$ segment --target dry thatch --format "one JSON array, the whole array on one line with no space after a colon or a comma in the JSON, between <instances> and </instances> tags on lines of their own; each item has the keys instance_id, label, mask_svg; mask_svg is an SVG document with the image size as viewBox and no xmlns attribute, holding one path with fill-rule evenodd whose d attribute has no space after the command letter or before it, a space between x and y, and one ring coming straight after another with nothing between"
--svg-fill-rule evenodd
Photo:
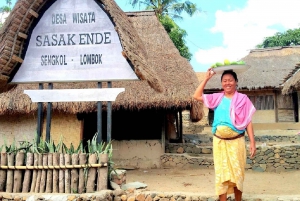
<instances>
[{"instance_id":1,"label":"dry thatch","mask_svg":"<svg viewBox=\"0 0 300 201\"><path fill-rule=\"evenodd\" d=\"M269 89L281 89L281 85L286 77L293 71L296 63L299 62L300 54L300 46L294 46L292 47L283 47L273 48L259 49L251 50L249 54L245 57L240 60L247 62L245 63L251 67L248 70L242 73L238 74L238 90L246 90ZM205 89L212 90L221 90L221 75L217 75L212 78L207 84Z\"/></svg>"},{"instance_id":2,"label":"dry thatch","mask_svg":"<svg viewBox=\"0 0 300 201\"><path fill-rule=\"evenodd\" d=\"M202 105L192 100L192 95L199 83L194 71L188 61L180 55L154 13L149 11L124 13L113 0L104 0L100 3L103 3L108 13L112 18L116 25L116 29L119 35L124 51L125 56L131 61L135 69L136 73L143 81L132 81L112 82L113 87L121 87L125 88L125 92L119 95L113 105L113 109L123 108L128 109L165 108L172 109L176 108L187 109L192 109L192 120L200 120L202 117ZM13 10L0 33L0 68L1 72L4 76L9 77L13 69L17 64L16 60L12 60L12 54L21 55L21 51L24 40L18 36L16 26L21 27L20 32L27 33L31 22L31 17L27 10L32 9L36 11L40 10L43 5L41 0L19 0ZM21 113L29 113L37 111L37 104L31 102L29 98L23 94L23 89L36 89L39 87L35 84L21 84L6 92L0 94L0 114ZM70 113L97 111L96 103L86 102L88 103L54 103L53 109L58 111ZM98 83L55 83L53 87L57 89L88 88L96 88ZM18 50L12 49L18 45ZM23 20L13 21L21 18L21 15Z\"/></svg>"},{"instance_id":3,"label":"dry thatch","mask_svg":"<svg viewBox=\"0 0 300 201\"><path fill-rule=\"evenodd\" d=\"M300 88L300 71L299 73L300 67L300 63L297 63L293 71L287 76L283 85L282 94L286 95L295 91L299 90Z\"/></svg>"}]
</instances>

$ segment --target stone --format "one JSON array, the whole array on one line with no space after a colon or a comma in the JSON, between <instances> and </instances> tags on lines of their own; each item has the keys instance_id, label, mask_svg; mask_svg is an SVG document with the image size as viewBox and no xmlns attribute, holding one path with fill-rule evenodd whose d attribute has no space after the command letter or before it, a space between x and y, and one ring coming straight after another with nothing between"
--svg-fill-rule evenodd
<instances>
[{"instance_id":1,"label":"stone","mask_svg":"<svg viewBox=\"0 0 300 201\"><path fill-rule=\"evenodd\" d=\"M122 201L122 200L119 196L115 196L113 200L114 201Z\"/></svg>"},{"instance_id":2,"label":"stone","mask_svg":"<svg viewBox=\"0 0 300 201\"><path fill-rule=\"evenodd\" d=\"M138 194L135 199L138 201L145 201L145 195L143 194Z\"/></svg>"},{"instance_id":3,"label":"stone","mask_svg":"<svg viewBox=\"0 0 300 201\"><path fill-rule=\"evenodd\" d=\"M113 193L114 196L120 196L125 194L125 192L121 189L117 189L119 190L114 190Z\"/></svg>"},{"instance_id":4,"label":"stone","mask_svg":"<svg viewBox=\"0 0 300 201\"><path fill-rule=\"evenodd\" d=\"M72 201L76 199L78 197L74 195L70 195L67 197L67 201Z\"/></svg>"},{"instance_id":5,"label":"stone","mask_svg":"<svg viewBox=\"0 0 300 201\"><path fill-rule=\"evenodd\" d=\"M135 201L135 196L131 196L129 197L128 197L127 201Z\"/></svg>"},{"instance_id":6,"label":"stone","mask_svg":"<svg viewBox=\"0 0 300 201\"><path fill-rule=\"evenodd\" d=\"M110 185L113 190L122 189L119 187L121 186L116 183L112 181L110 181Z\"/></svg>"},{"instance_id":7,"label":"stone","mask_svg":"<svg viewBox=\"0 0 300 201\"><path fill-rule=\"evenodd\" d=\"M152 196L150 195L148 195L145 200L146 201L152 201Z\"/></svg>"},{"instance_id":8,"label":"stone","mask_svg":"<svg viewBox=\"0 0 300 201\"><path fill-rule=\"evenodd\" d=\"M181 154L184 153L184 149L181 147L179 147L176 152Z\"/></svg>"},{"instance_id":9,"label":"stone","mask_svg":"<svg viewBox=\"0 0 300 201\"><path fill-rule=\"evenodd\" d=\"M122 201L126 201L127 199L127 195L123 195L120 197Z\"/></svg>"}]
</instances>

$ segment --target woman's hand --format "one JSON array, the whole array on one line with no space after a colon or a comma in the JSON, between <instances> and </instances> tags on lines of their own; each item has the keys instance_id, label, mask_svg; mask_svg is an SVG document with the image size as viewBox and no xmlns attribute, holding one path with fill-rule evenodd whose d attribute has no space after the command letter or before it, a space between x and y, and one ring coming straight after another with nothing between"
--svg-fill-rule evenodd
<instances>
[{"instance_id":1,"label":"woman's hand","mask_svg":"<svg viewBox=\"0 0 300 201\"><path fill-rule=\"evenodd\" d=\"M216 74L212 69L213 68L209 68L206 73L205 76L205 77L208 81L212 76Z\"/></svg>"},{"instance_id":2,"label":"woman's hand","mask_svg":"<svg viewBox=\"0 0 300 201\"><path fill-rule=\"evenodd\" d=\"M255 156L256 152L256 144L254 143L250 143L250 158L253 158Z\"/></svg>"}]
</instances>

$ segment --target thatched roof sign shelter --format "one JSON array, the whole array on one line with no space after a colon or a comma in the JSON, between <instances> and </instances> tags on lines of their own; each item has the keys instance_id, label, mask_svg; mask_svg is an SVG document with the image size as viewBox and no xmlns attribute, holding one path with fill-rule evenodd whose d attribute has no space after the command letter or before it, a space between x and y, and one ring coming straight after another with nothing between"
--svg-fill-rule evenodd
<instances>
[{"instance_id":1,"label":"thatched roof sign shelter","mask_svg":"<svg viewBox=\"0 0 300 201\"><path fill-rule=\"evenodd\" d=\"M240 60L245 61L247 65L250 65L250 68L246 71L242 73L238 74L238 90L254 90L265 89L263 90L282 89L282 84L285 79L294 69L295 63L299 62L300 54L300 46L295 46L293 47L281 47L261 49L257 49L251 50L249 54ZM221 83L220 76L215 76L211 81L206 84L206 89L211 90L221 90Z\"/></svg>"},{"instance_id":2,"label":"thatched roof sign shelter","mask_svg":"<svg viewBox=\"0 0 300 201\"><path fill-rule=\"evenodd\" d=\"M150 11L124 13L113 0L99 0L98 3L102 4L115 25L115 29L118 33L123 50L122 54L132 65L134 71L140 80L138 81L128 81L112 82L113 87L125 88L125 92L119 95L113 105L113 109L123 108L128 109L169 108L192 109L192 119L197 120L201 119L202 105L192 100L192 95L199 83L195 74L189 62L181 56L157 18L154 12ZM29 98L22 92L26 89L38 89L38 84L21 84L14 86L9 85L9 81L13 78L23 60L31 31L39 18L45 11L53 1L48 0L44 1L36 0L19 0L16 4L4 25L0 30L0 78L1 82L0 89L2 93L0 95L0 114L21 113L29 113L37 111L37 104L32 103ZM78 112L89 112L96 111L97 107L96 103L89 102L83 103L75 103L53 103L53 110L70 113L74 114ZM87 82L89 83L54 83L54 89L70 89L97 88L97 83Z\"/></svg>"}]
</instances>

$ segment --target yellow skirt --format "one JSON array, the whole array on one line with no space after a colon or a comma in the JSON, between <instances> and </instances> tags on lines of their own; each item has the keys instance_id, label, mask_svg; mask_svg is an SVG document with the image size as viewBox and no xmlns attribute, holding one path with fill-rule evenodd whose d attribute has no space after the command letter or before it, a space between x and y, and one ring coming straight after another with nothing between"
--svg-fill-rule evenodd
<instances>
[{"instance_id":1,"label":"yellow skirt","mask_svg":"<svg viewBox=\"0 0 300 201\"><path fill-rule=\"evenodd\" d=\"M233 140L224 140L214 137L213 140L213 152L214 160L215 176L215 180L216 194L219 195L226 194L224 193L230 194L234 193L234 187L237 187L238 190L243 191L243 185L245 172L246 156L245 137L238 138ZM239 134L226 126L218 126L215 134L223 138L228 138L237 136Z\"/></svg>"}]
</instances>

